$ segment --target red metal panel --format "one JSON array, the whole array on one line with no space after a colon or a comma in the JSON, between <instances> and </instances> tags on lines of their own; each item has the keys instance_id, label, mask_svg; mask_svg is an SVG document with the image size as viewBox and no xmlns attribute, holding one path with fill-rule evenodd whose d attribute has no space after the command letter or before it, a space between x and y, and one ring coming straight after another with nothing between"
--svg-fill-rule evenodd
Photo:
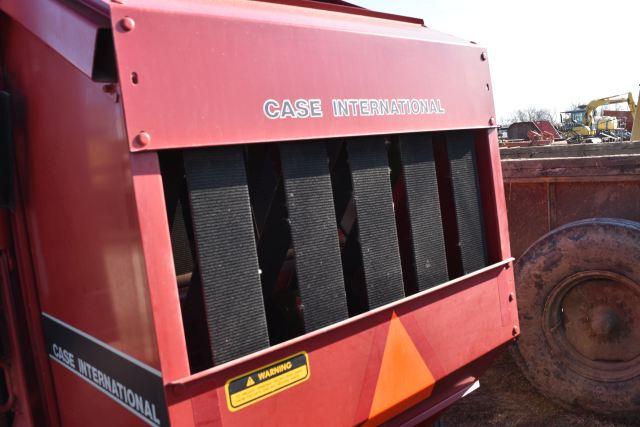
<instances>
[{"instance_id":1,"label":"red metal panel","mask_svg":"<svg viewBox=\"0 0 640 427\"><path fill-rule=\"evenodd\" d=\"M476 135L476 143L480 181L487 239L490 262L494 262L512 257L509 237L508 214L506 209L505 190L503 184L502 169L500 160L498 134L496 128L486 132L478 131ZM515 300L515 283L513 275L509 274L498 277L498 290L501 303L501 318L503 326L519 327L517 307Z\"/></svg>"},{"instance_id":2,"label":"red metal panel","mask_svg":"<svg viewBox=\"0 0 640 427\"><path fill-rule=\"evenodd\" d=\"M470 377L476 378L482 371L476 367L465 370L470 361L479 358L512 339L512 325L503 325L501 312L503 305L516 304L499 298L500 281L511 275L504 262L462 279L458 279L447 286L436 288L260 352L174 382L168 386L169 403L192 399L196 424L210 422L232 425L260 425L268 418L268 423L275 425L355 425L363 422L369 414L390 320L393 312L397 313L404 327L435 378L445 385L436 387L425 408L432 406L455 392L454 383ZM308 381L235 412L229 411L226 406L224 384L229 379L300 351L308 351L311 374ZM459 310L464 306L464 316Z\"/></svg>"},{"instance_id":3,"label":"red metal panel","mask_svg":"<svg viewBox=\"0 0 640 427\"><path fill-rule=\"evenodd\" d=\"M446 129L487 127L494 111L491 93L486 87L490 81L488 62L481 58L482 48L415 24L263 2L222 0L217 2L159 0L142 0L123 4L112 3L112 17L128 136L133 150L374 134ZM332 99L415 99L439 99L445 113L334 117ZM262 112L265 101L270 100L320 99L323 117L270 119ZM135 136L143 131L151 135L144 146L135 143ZM125 16L131 19L127 27L120 22Z\"/></svg>"},{"instance_id":4,"label":"red metal panel","mask_svg":"<svg viewBox=\"0 0 640 427\"><path fill-rule=\"evenodd\" d=\"M22 320L18 313L20 309L18 305L19 299L16 294L18 286L10 276L10 269L11 259L5 247L0 252L0 281L2 301L2 310L3 318L7 332L7 343L9 348L5 350L8 361L4 360L0 361L0 365L7 383L7 398L0 409L3 413L9 410L15 410L14 424L29 426L35 424L34 418L42 420L41 413L34 417L33 408L29 406L29 392L34 392L28 383L33 373L25 371L27 367L31 367L30 358L24 356L23 352L27 351L26 329L24 324L17 324ZM6 226L8 221L4 212L1 220L3 229L7 230ZM35 390L36 396L40 397Z\"/></svg>"},{"instance_id":5,"label":"red metal panel","mask_svg":"<svg viewBox=\"0 0 640 427\"><path fill-rule=\"evenodd\" d=\"M134 187L149 289L150 301L154 308L153 316L163 381L167 383L190 374L179 300L175 277L175 272L166 213L162 181L157 154L150 152L132 154L131 159ZM174 425L186 426L192 423L192 410L190 401L170 407L170 416Z\"/></svg>"},{"instance_id":6,"label":"red metal panel","mask_svg":"<svg viewBox=\"0 0 640 427\"><path fill-rule=\"evenodd\" d=\"M553 135L553 138L557 140L562 139L562 137L558 131L551 122L550 122L546 120L540 120L533 122L542 130L540 131L551 133L549 134Z\"/></svg>"},{"instance_id":7,"label":"red metal panel","mask_svg":"<svg viewBox=\"0 0 640 427\"><path fill-rule=\"evenodd\" d=\"M553 228L574 221L596 217L617 218L622 218L640 222L640 187L638 177L634 180L631 176L626 180L619 176L620 182L597 182L597 178L592 182L564 182L555 184L555 221Z\"/></svg>"},{"instance_id":8,"label":"red metal panel","mask_svg":"<svg viewBox=\"0 0 640 427\"><path fill-rule=\"evenodd\" d=\"M478 131L475 136L476 148L478 163L478 173L480 177L480 183L488 248L488 254L491 262L496 262L511 257L509 241L509 233L501 164L499 154L499 143L496 128L486 131Z\"/></svg>"},{"instance_id":9,"label":"red metal panel","mask_svg":"<svg viewBox=\"0 0 640 427\"><path fill-rule=\"evenodd\" d=\"M527 184L506 182L506 188L510 230L511 246L513 254L517 259L530 245L540 237L549 231L549 208L547 195L548 189L546 183L531 183Z\"/></svg>"},{"instance_id":10,"label":"red metal panel","mask_svg":"<svg viewBox=\"0 0 640 427\"><path fill-rule=\"evenodd\" d=\"M108 397L97 390L64 367L57 363L51 361L51 367L55 382L61 419L61 426L98 426L102 425L119 426L147 426L141 420Z\"/></svg>"},{"instance_id":11,"label":"red metal panel","mask_svg":"<svg viewBox=\"0 0 640 427\"><path fill-rule=\"evenodd\" d=\"M22 207L22 200L17 183L14 183L16 196L14 212L11 216L11 229L13 235L17 270L20 281L21 291L24 299L25 319L25 326L29 332L26 337L21 337L26 340L32 352L37 374L36 383L30 385L39 388L39 393L42 403L40 403L35 395L30 396L30 410L43 412L38 415L45 419L45 424L53 427L60 425L59 414L56 402L55 390L45 347L40 320L40 308L35 281L28 236L27 235L25 213Z\"/></svg>"},{"instance_id":12,"label":"red metal panel","mask_svg":"<svg viewBox=\"0 0 640 427\"><path fill-rule=\"evenodd\" d=\"M376 17L420 24L423 26L424 22L421 18L417 18L380 12L364 8L360 6L339 0L255 0L260 1L290 5L308 8L312 8L353 14L367 16Z\"/></svg>"},{"instance_id":13,"label":"red metal panel","mask_svg":"<svg viewBox=\"0 0 640 427\"><path fill-rule=\"evenodd\" d=\"M108 21L84 8L74 7L72 3L52 0L0 0L0 10L6 13L44 41L47 45L54 49L90 78L92 74L98 28L108 28Z\"/></svg>"},{"instance_id":14,"label":"red metal panel","mask_svg":"<svg viewBox=\"0 0 640 427\"><path fill-rule=\"evenodd\" d=\"M507 198L511 243L514 257L518 257L540 237L557 227L576 220L599 217L618 218L640 221L640 188L638 184L640 173L636 152L638 147L632 143L596 144L542 147L534 149L503 149L503 168Z\"/></svg>"},{"instance_id":15,"label":"red metal panel","mask_svg":"<svg viewBox=\"0 0 640 427\"><path fill-rule=\"evenodd\" d=\"M115 97L103 91L103 85L95 83L12 20L5 32L4 49L9 78L7 85L14 99L16 162L41 309L147 364L157 368L159 363L145 276L145 267L138 226L134 192L121 108ZM71 379L56 366L53 370L61 422L66 425L94 425L97 419L108 420L111 425L128 425L132 416L124 409L115 410L112 403L94 388L83 388L81 378Z\"/></svg>"}]
</instances>

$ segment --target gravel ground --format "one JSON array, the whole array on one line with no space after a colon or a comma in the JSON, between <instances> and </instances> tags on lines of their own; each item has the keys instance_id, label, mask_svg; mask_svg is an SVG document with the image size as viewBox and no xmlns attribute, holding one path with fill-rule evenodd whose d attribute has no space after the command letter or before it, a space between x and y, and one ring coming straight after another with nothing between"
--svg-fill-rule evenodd
<instances>
[{"instance_id":1,"label":"gravel ground","mask_svg":"<svg viewBox=\"0 0 640 427\"><path fill-rule=\"evenodd\" d=\"M480 388L458 402L447 411L443 418L443 423L446 427L455 426L484 426L488 425L511 426L581 426L612 427L640 426L640 420L625 422L616 421L590 414L581 413L568 410L555 404L537 392L524 377L507 351L500 358L496 360L491 368L480 379Z\"/></svg>"}]
</instances>

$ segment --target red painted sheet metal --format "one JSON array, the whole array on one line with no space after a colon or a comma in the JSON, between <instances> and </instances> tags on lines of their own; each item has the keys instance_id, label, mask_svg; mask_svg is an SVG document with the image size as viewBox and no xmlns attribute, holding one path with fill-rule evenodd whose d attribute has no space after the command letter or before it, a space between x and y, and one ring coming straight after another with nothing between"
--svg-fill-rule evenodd
<instances>
[{"instance_id":1,"label":"red painted sheet metal","mask_svg":"<svg viewBox=\"0 0 640 427\"><path fill-rule=\"evenodd\" d=\"M100 28L108 28L108 22L105 18L78 4L52 0L0 0L0 9L37 36L66 59L88 76L92 76L97 35Z\"/></svg>"},{"instance_id":2,"label":"red painted sheet metal","mask_svg":"<svg viewBox=\"0 0 640 427\"><path fill-rule=\"evenodd\" d=\"M376 11L348 2L340 0L252 0L274 3L291 5L295 6L341 12L354 14L415 23L423 25L424 21L420 18L406 16ZM110 4L109 0L75 0L96 11L105 16L110 16Z\"/></svg>"},{"instance_id":3,"label":"red painted sheet metal","mask_svg":"<svg viewBox=\"0 0 640 427\"><path fill-rule=\"evenodd\" d=\"M4 248L0 252L0 283L2 287L0 291L2 298L2 312L7 331L5 357L0 362L0 368L3 372L7 388L6 392L8 396L0 407L0 413L4 413L10 410L15 410L15 416L14 421L15 425L35 425L34 414L28 403L31 393L40 398L39 394L29 382L32 374L26 370L33 366L30 362L30 358L24 356L24 352L28 351L25 325L20 323L22 319L19 313L19 305L21 301L19 297L18 285L12 277L11 270L12 261L8 251ZM6 230L7 223L6 212L2 212L2 228Z\"/></svg>"},{"instance_id":4,"label":"red painted sheet metal","mask_svg":"<svg viewBox=\"0 0 640 427\"><path fill-rule=\"evenodd\" d=\"M40 316L39 310L47 312L140 361L153 367L160 366L148 291L143 250L141 246L134 189L120 105L115 97L103 91L103 85L92 81L14 20L5 27L3 47L7 60L8 88L13 95L16 121L14 132L18 176L39 303L29 306L32 316ZM60 420L63 425L94 425L97 416L113 425L129 425L133 417L99 392L51 361ZM47 357L41 343L36 348L39 357ZM44 378L47 370L39 367ZM21 271L22 279L29 276Z\"/></svg>"},{"instance_id":5,"label":"red painted sheet metal","mask_svg":"<svg viewBox=\"0 0 640 427\"><path fill-rule=\"evenodd\" d=\"M14 182L15 205L11 220L11 227L16 259L16 271L19 277L22 296L24 300L25 316L23 325L29 332L24 338L33 356L36 371L38 375L37 384L31 384L39 388L40 400L34 395L30 396L30 410L36 411L43 410L40 414L45 425L56 427L60 424L54 385L43 337L43 333L40 321L41 317L39 301L35 280L26 223L26 214L23 208L22 196L18 190L18 183Z\"/></svg>"},{"instance_id":6,"label":"red painted sheet metal","mask_svg":"<svg viewBox=\"0 0 640 427\"><path fill-rule=\"evenodd\" d=\"M110 11L109 0L74 0L79 3L80 3L96 12L101 15L108 18L110 15Z\"/></svg>"},{"instance_id":7,"label":"red painted sheet metal","mask_svg":"<svg viewBox=\"0 0 640 427\"><path fill-rule=\"evenodd\" d=\"M355 425L364 422L370 414L389 330L389 322L395 312L416 348L436 380L435 388L428 401L430 407L455 392L454 384L463 379L476 378L482 372L469 368L470 364L510 340L517 317L512 317L508 325L504 325L501 313L516 302L509 302L507 293L514 289L501 289L500 283L509 272L502 263L438 289L432 290L354 318L263 351L175 382L167 387L167 394L171 403L191 399L196 423L210 422L216 424L241 425L260 425L268 418L269 425ZM227 380L301 351L306 351L309 356L310 376L308 380L287 390L234 412L227 409L224 385ZM464 314L459 310L464 306Z\"/></svg>"},{"instance_id":8,"label":"red painted sheet metal","mask_svg":"<svg viewBox=\"0 0 640 427\"><path fill-rule=\"evenodd\" d=\"M131 154L131 165L136 203L147 277L149 299L153 308L153 319L160 366L164 383L178 379L190 373L178 292L175 283L175 272L172 252L166 249L171 246L163 193L163 187L157 153L150 152ZM171 419L189 419L192 415L191 403L187 401L170 407L169 415Z\"/></svg>"},{"instance_id":9,"label":"red painted sheet metal","mask_svg":"<svg viewBox=\"0 0 640 427\"><path fill-rule=\"evenodd\" d=\"M540 120L534 122L540 129L541 131L550 133L556 141L557 140L562 139L562 137L558 131L552 123L546 120Z\"/></svg>"},{"instance_id":10,"label":"red painted sheet metal","mask_svg":"<svg viewBox=\"0 0 640 427\"><path fill-rule=\"evenodd\" d=\"M503 184L502 169L500 158L498 134L497 130L491 130L487 136L488 152L481 150L477 150L479 159L479 172L480 176L491 176L491 182L482 191L484 208L489 210L490 214L485 217L488 233L496 238L489 240L489 254L495 259L506 259L512 257L509 236L509 231L505 192ZM481 144L484 138L476 139L476 144ZM499 247L495 247L494 241L499 241ZM508 279L513 283L513 275L511 274ZM515 317L517 320L517 312Z\"/></svg>"},{"instance_id":11,"label":"red painted sheet metal","mask_svg":"<svg viewBox=\"0 0 640 427\"><path fill-rule=\"evenodd\" d=\"M339 0L256 0L252 1L259 1L282 4L297 6L301 7L348 13L357 15L368 16L414 23L423 25L424 21L420 18L411 17L387 13L370 10L354 4Z\"/></svg>"},{"instance_id":12,"label":"red painted sheet metal","mask_svg":"<svg viewBox=\"0 0 640 427\"><path fill-rule=\"evenodd\" d=\"M112 17L128 136L133 150L288 140L448 129L488 127L494 112L491 92L486 89L490 80L488 62L481 59L481 48L416 24L278 4L238 0L204 1L141 0L123 4L112 3ZM332 99L438 99L445 113L346 117L333 117ZM263 112L263 105L268 100L320 99L323 117L270 119ZM151 135L147 145L136 144L136 135L143 131ZM134 22L127 31L120 22L126 16Z\"/></svg>"}]
</instances>

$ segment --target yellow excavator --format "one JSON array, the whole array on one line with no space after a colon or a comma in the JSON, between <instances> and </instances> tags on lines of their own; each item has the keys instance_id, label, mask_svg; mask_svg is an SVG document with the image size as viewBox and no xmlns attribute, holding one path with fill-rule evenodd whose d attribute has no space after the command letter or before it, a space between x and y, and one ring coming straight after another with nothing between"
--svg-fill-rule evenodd
<instances>
[{"instance_id":1,"label":"yellow excavator","mask_svg":"<svg viewBox=\"0 0 640 427\"><path fill-rule=\"evenodd\" d=\"M601 106L622 103L627 103L633 116L637 116L637 106L631 92L624 94L611 96L594 100L585 105L580 105L577 110L566 111L561 113L562 130L574 137L593 137L605 132L615 131L619 129L617 118L605 116L595 117L596 109ZM637 132L640 133L640 128Z\"/></svg>"}]
</instances>

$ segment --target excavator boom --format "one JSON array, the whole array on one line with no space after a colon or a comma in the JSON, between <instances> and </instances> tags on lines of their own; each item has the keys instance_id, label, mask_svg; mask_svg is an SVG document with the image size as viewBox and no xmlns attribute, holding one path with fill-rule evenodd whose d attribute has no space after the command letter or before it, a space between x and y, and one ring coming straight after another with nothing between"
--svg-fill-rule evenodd
<instances>
[{"instance_id":1,"label":"excavator boom","mask_svg":"<svg viewBox=\"0 0 640 427\"><path fill-rule=\"evenodd\" d=\"M585 125L590 126L593 124L594 117L594 113L597 108L601 106L622 103L627 103L632 114L635 115L636 113L636 104L633 97L633 93L629 92L630 93L611 96L594 100L588 103L586 107L585 118Z\"/></svg>"}]
</instances>

